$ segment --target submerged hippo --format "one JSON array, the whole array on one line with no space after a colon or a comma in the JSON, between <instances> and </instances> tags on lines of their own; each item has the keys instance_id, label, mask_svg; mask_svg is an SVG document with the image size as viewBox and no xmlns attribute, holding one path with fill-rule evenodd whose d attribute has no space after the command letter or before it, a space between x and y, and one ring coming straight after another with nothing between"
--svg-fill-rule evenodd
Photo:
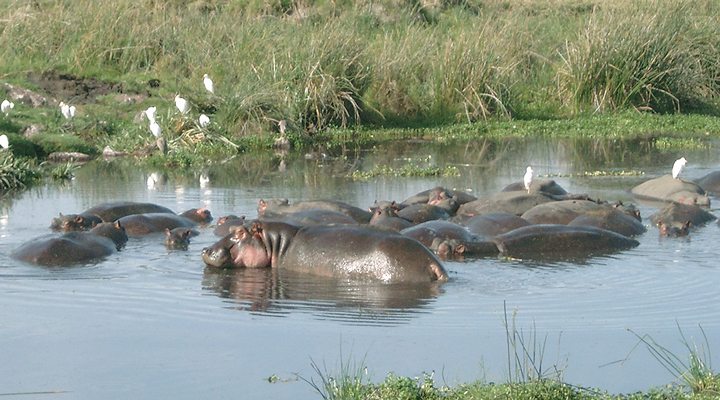
<instances>
[{"instance_id":1,"label":"submerged hippo","mask_svg":"<svg viewBox=\"0 0 720 400\"><path fill-rule=\"evenodd\" d=\"M488 197L480 199L461 205L457 211L457 215L470 217L480 215L494 213L507 213L519 216L537 205L558 200L551 195L542 192L510 191L496 193Z\"/></svg>"},{"instance_id":2,"label":"submerged hippo","mask_svg":"<svg viewBox=\"0 0 720 400\"><path fill-rule=\"evenodd\" d=\"M125 201L120 201L118 202L111 202L99 204L84 211L82 214L88 214L95 215L102 219L105 222L112 222L122 217L133 214L154 213L162 213L175 214L174 210L152 203L144 203Z\"/></svg>"},{"instance_id":3,"label":"submerged hippo","mask_svg":"<svg viewBox=\"0 0 720 400\"><path fill-rule=\"evenodd\" d=\"M348 215L340 212L323 209L310 209L308 210L298 211L281 215L276 214L271 217L264 217L259 219L270 220L277 220L300 226L324 225L343 224L354 225L359 223Z\"/></svg>"},{"instance_id":4,"label":"submerged hippo","mask_svg":"<svg viewBox=\"0 0 720 400\"><path fill-rule=\"evenodd\" d=\"M503 255L522 258L564 258L583 257L599 253L604 253L628 249L638 246L640 242L611 231L589 226L573 226L545 224L522 227L498 236L494 240L499 250Z\"/></svg>"},{"instance_id":5,"label":"submerged hippo","mask_svg":"<svg viewBox=\"0 0 720 400\"><path fill-rule=\"evenodd\" d=\"M57 266L77 264L93 261L111 254L119 250L124 246L128 239L124 229L118 221L113 223L102 223L87 232L71 232L58 236L43 237L34 239L22 245L12 253L12 257L35 264L49 266Z\"/></svg>"},{"instance_id":6,"label":"submerged hippo","mask_svg":"<svg viewBox=\"0 0 720 400\"><path fill-rule=\"evenodd\" d=\"M180 215L163 213L147 213L145 214L135 214L122 217L117 219L125 229L129 236L140 236L155 233L163 232L167 229L172 229L181 227L190 228L195 227L198 223Z\"/></svg>"},{"instance_id":7,"label":"submerged hippo","mask_svg":"<svg viewBox=\"0 0 720 400\"><path fill-rule=\"evenodd\" d=\"M368 225L378 229L380 229L398 232L406 228L413 226L413 223L403 218L399 217L395 208L391 206L380 206L375 209L372 217Z\"/></svg>"},{"instance_id":8,"label":"submerged hippo","mask_svg":"<svg viewBox=\"0 0 720 400\"><path fill-rule=\"evenodd\" d=\"M612 231L629 237L639 235L647 231L647 228L643 225L641 221L618 208L614 207L603 207L603 208L583 214L578 216L568 223L569 226L592 226Z\"/></svg>"},{"instance_id":9,"label":"submerged hippo","mask_svg":"<svg viewBox=\"0 0 720 400\"><path fill-rule=\"evenodd\" d=\"M185 211L179 215L191 220L198 224L203 225L209 224L213 219L211 212L208 209L203 207L204 208L195 208Z\"/></svg>"},{"instance_id":10,"label":"submerged hippo","mask_svg":"<svg viewBox=\"0 0 720 400\"><path fill-rule=\"evenodd\" d=\"M80 214L69 214L63 215L61 212L58 217L53 218L50 227L52 230L69 232L72 231L83 231L88 230L103 222L101 218L93 214L82 213Z\"/></svg>"},{"instance_id":11,"label":"submerged hippo","mask_svg":"<svg viewBox=\"0 0 720 400\"><path fill-rule=\"evenodd\" d=\"M670 175L665 175L658 178L652 179L634 187L631 190L632 194L638 198L647 200L670 201L686 204L692 204L702 206L710 206L710 200L703 189L696 183L683 180L678 178L674 178Z\"/></svg>"},{"instance_id":12,"label":"submerged hippo","mask_svg":"<svg viewBox=\"0 0 720 400\"><path fill-rule=\"evenodd\" d=\"M686 222L690 222L692 226L702 226L711 221L712 221L718 218L700 206L675 203L670 203L649 217L653 224L658 225L661 220L668 226L682 227Z\"/></svg>"},{"instance_id":13,"label":"submerged hippo","mask_svg":"<svg viewBox=\"0 0 720 400\"><path fill-rule=\"evenodd\" d=\"M694 181L701 187L707 192L716 196L720 195L720 171L713 171L702 177Z\"/></svg>"},{"instance_id":14,"label":"submerged hippo","mask_svg":"<svg viewBox=\"0 0 720 400\"><path fill-rule=\"evenodd\" d=\"M522 218L532 224L567 224L580 215L588 214L592 212L596 212L607 206L589 200L564 200L541 204L534 207L522 214Z\"/></svg>"},{"instance_id":15,"label":"submerged hippo","mask_svg":"<svg viewBox=\"0 0 720 400\"><path fill-rule=\"evenodd\" d=\"M447 274L438 258L424 246L415 240L396 233L378 230L367 227L349 225L300 227L277 221L256 221L249 230L244 226L237 227L234 232L226 236L212 246L203 250L202 257L207 265L217 267L240 267L257 268L270 267L332 277L367 278L388 282L428 282L438 280L447 280Z\"/></svg>"},{"instance_id":16,"label":"submerged hippo","mask_svg":"<svg viewBox=\"0 0 720 400\"><path fill-rule=\"evenodd\" d=\"M300 211L315 210L326 210L338 212L345 214L351 217L359 223L364 224L368 223L371 217L370 212L340 201L332 200L319 200L301 201L290 205L287 199L272 200L266 201L261 199L258 203L258 216L262 218L267 218L280 219L283 215Z\"/></svg>"},{"instance_id":17,"label":"submerged hippo","mask_svg":"<svg viewBox=\"0 0 720 400\"><path fill-rule=\"evenodd\" d=\"M439 186L437 187L420 192L404 200L401 204L405 205L418 204L431 204L436 205L443 200L452 198L459 205L472 201L477 200L477 198L461 190L452 190Z\"/></svg>"},{"instance_id":18,"label":"submerged hippo","mask_svg":"<svg viewBox=\"0 0 720 400\"><path fill-rule=\"evenodd\" d=\"M168 249L174 249L187 250L190 242L190 238L199 235L199 232L191 228L183 227L171 229L166 228L165 231L166 238L165 239L165 244Z\"/></svg>"},{"instance_id":19,"label":"submerged hippo","mask_svg":"<svg viewBox=\"0 0 720 400\"><path fill-rule=\"evenodd\" d=\"M537 179L532 181L528 192L541 192L556 196L564 196L568 194L568 192L553 180L549 179ZM523 191L527 191L524 186L524 182L516 182L507 186L501 190L502 192Z\"/></svg>"},{"instance_id":20,"label":"submerged hippo","mask_svg":"<svg viewBox=\"0 0 720 400\"><path fill-rule=\"evenodd\" d=\"M430 204L413 204L402 209L397 212L397 216L407 220L414 224L422 223L427 221L438 220L445 220L450 218L453 214L449 213L448 210L442 207Z\"/></svg>"}]
</instances>

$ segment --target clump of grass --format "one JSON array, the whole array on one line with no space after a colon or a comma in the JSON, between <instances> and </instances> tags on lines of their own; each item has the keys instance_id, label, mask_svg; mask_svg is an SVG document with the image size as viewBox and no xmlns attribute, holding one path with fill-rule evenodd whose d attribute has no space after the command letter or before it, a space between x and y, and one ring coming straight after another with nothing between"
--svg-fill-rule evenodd
<instances>
[{"instance_id":1,"label":"clump of grass","mask_svg":"<svg viewBox=\"0 0 720 400\"><path fill-rule=\"evenodd\" d=\"M60 164L55 166L50 169L49 175L52 179L57 181L70 180L74 178L74 173L80 166L71 162L66 162L68 163Z\"/></svg>"},{"instance_id":2,"label":"clump of grass","mask_svg":"<svg viewBox=\"0 0 720 400\"><path fill-rule=\"evenodd\" d=\"M640 335L630 330L646 347L653 357L694 395L706 398L715 398L720 396L720 374L716 374L712 369L710 349L708 339L703 328L699 327L704 342L699 346L695 343L691 343L686 337L678 323L678 329L684 346L688 352L689 358L686 362L676 354L656 341L649 335Z\"/></svg>"},{"instance_id":3,"label":"clump of grass","mask_svg":"<svg viewBox=\"0 0 720 400\"><path fill-rule=\"evenodd\" d=\"M0 192L12 190L23 189L30 185L39 179L41 175L39 169L35 166L34 162L28 159L21 159L15 158L11 152L7 150L0 150Z\"/></svg>"},{"instance_id":4,"label":"clump of grass","mask_svg":"<svg viewBox=\"0 0 720 400\"><path fill-rule=\"evenodd\" d=\"M329 372L324 364L322 368L313 360L311 360L311 365L319 379L318 383L311 377L309 380L300 376L298 378L309 384L325 400L365 399L370 391L369 380L367 373L367 369L363 361L356 363L349 358L341 361L340 370L338 375L334 376Z\"/></svg>"},{"instance_id":5,"label":"clump of grass","mask_svg":"<svg viewBox=\"0 0 720 400\"><path fill-rule=\"evenodd\" d=\"M353 180L365 180L380 176L409 177L459 176L460 174L456 166L449 165L444 167L432 166L423 166L415 164L409 164L397 168L385 165L375 165L372 170L364 171L357 170L350 173Z\"/></svg>"},{"instance_id":6,"label":"clump of grass","mask_svg":"<svg viewBox=\"0 0 720 400\"><path fill-rule=\"evenodd\" d=\"M718 95L717 67L711 61L720 57L720 50L715 39L720 32L716 19L694 15L691 9L697 6L694 2L682 1L676 4L663 2L661 8L655 3L643 3L625 10L600 11L592 13L576 40L568 40L560 53L562 61L557 70L560 97L565 104L577 112L588 111L601 112L629 108L667 112L673 112Z\"/></svg>"}]
</instances>

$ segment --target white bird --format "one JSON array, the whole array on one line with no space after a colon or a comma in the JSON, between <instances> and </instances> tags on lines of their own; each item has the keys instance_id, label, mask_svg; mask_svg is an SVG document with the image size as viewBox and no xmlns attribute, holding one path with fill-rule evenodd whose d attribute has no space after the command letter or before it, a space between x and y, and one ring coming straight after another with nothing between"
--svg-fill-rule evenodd
<instances>
[{"instance_id":1,"label":"white bird","mask_svg":"<svg viewBox=\"0 0 720 400\"><path fill-rule=\"evenodd\" d=\"M204 114L201 114L199 117L198 122L200 127L203 128L207 127L210 123L210 120L208 116Z\"/></svg>"},{"instance_id":2,"label":"white bird","mask_svg":"<svg viewBox=\"0 0 720 400\"><path fill-rule=\"evenodd\" d=\"M529 165L526 170L526 172L523 179L523 183L525 188L528 192L529 193L530 192L530 188L533 180L533 169Z\"/></svg>"},{"instance_id":3,"label":"white bird","mask_svg":"<svg viewBox=\"0 0 720 400\"><path fill-rule=\"evenodd\" d=\"M676 160L673 166L672 171L672 177L675 179L679 179L678 177L685 165L686 165L687 161L684 157L681 158L677 160Z\"/></svg>"},{"instance_id":4,"label":"white bird","mask_svg":"<svg viewBox=\"0 0 720 400\"><path fill-rule=\"evenodd\" d=\"M183 98L176 94L175 99L175 103L177 108L182 114L186 114L189 110L189 105L186 99Z\"/></svg>"},{"instance_id":5,"label":"white bird","mask_svg":"<svg viewBox=\"0 0 720 400\"><path fill-rule=\"evenodd\" d=\"M7 149L9 146L9 142L8 138L5 134L1 134L3 135L0 135L0 148L5 149Z\"/></svg>"},{"instance_id":6,"label":"white bird","mask_svg":"<svg viewBox=\"0 0 720 400\"><path fill-rule=\"evenodd\" d=\"M144 112L144 115L147 117L150 122L151 123L155 122L155 117L157 109L155 106L150 106L152 107L148 107Z\"/></svg>"},{"instance_id":7,"label":"white bird","mask_svg":"<svg viewBox=\"0 0 720 400\"><path fill-rule=\"evenodd\" d=\"M212 79L207 75L209 74L204 74L203 78L203 82L205 87L207 91L213 94L214 94L214 85Z\"/></svg>"},{"instance_id":8,"label":"white bird","mask_svg":"<svg viewBox=\"0 0 720 400\"><path fill-rule=\"evenodd\" d=\"M60 103L60 108L61 112L65 119L72 119L75 115L76 107L74 106L69 105L63 102Z\"/></svg>"},{"instance_id":9,"label":"white bird","mask_svg":"<svg viewBox=\"0 0 720 400\"><path fill-rule=\"evenodd\" d=\"M210 180L209 176L205 174L201 174L199 178L199 180L200 188L204 189L208 187L210 182Z\"/></svg>"},{"instance_id":10,"label":"white bird","mask_svg":"<svg viewBox=\"0 0 720 400\"><path fill-rule=\"evenodd\" d=\"M160 138L162 134L162 130L159 124L154 120L152 120L149 126L149 128L151 132L156 138Z\"/></svg>"},{"instance_id":11,"label":"white bird","mask_svg":"<svg viewBox=\"0 0 720 400\"><path fill-rule=\"evenodd\" d=\"M151 190L157 189L160 183L160 175L156 172L152 172L148 177L146 183L148 189Z\"/></svg>"},{"instance_id":12,"label":"white bird","mask_svg":"<svg viewBox=\"0 0 720 400\"><path fill-rule=\"evenodd\" d=\"M7 116L8 115L10 110L14 108L14 103L10 102L10 101L6 99L2 101L2 103L0 105L0 111L6 115Z\"/></svg>"}]
</instances>

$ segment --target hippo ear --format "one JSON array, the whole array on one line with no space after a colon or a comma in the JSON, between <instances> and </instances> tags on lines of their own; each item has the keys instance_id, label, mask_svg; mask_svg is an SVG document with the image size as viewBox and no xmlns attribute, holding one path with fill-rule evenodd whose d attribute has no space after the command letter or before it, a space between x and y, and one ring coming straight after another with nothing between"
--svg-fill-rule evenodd
<instances>
[{"instance_id":1,"label":"hippo ear","mask_svg":"<svg viewBox=\"0 0 720 400\"><path fill-rule=\"evenodd\" d=\"M253 234L258 235L262 233L263 229L260 223L258 222L254 222L252 225L250 230Z\"/></svg>"},{"instance_id":2,"label":"hippo ear","mask_svg":"<svg viewBox=\"0 0 720 400\"><path fill-rule=\"evenodd\" d=\"M458 244L454 249L454 253L459 255L464 254L465 250L466 250L464 245L462 244Z\"/></svg>"},{"instance_id":3,"label":"hippo ear","mask_svg":"<svg viewBox=\"0 0 720 400\"><path fill-rule=\"evenodd\" d=\"M248 230L243 226L241 225L233 228L235 229L231 229L232 234L234 239L239 241L245 239L249 234Z\"/></svg>"},{"instance_id":4,"label":"hippo ear","mask_svg":"<svg viewBox=\"0 0 720 400\"><path fill-rule=\"evenodd\" d=\"M187 239L191 234L191 230L189 229L187 229L183 231L182 235L181 235L183 239Z\"/></svg>"},{"instance_id":5,"label":"hippo ear","mask_svg":"<svg viewBox=\"0 0 720 400\"><path fill-rule=\"evenodd\" d=\"M84 220L84 218L80 215L79 215L75 218L75 222L79 224L82 224Z\"/></svg>"},{"instance_id":6,"label":"hippo ear","mask_svg":"<svg viewBox=\"0 0 720 400\"><path fill-rule=\"evenodd\" d=\"M165 233L167 237L170 237L171 235L171 230L169 228L165 228Z\"/></svg>"},{"instance_id":7,"label":"hippo ear","mask_svg":"<svg viewBox=\"0 0 720 400\"><path fill-rule=\"evenodd\" d=\"M120 230L124 230L124 228L121 224L119 220L119 219L115 221L114 224L115 227Z\"/></svg>"}]
</instances>

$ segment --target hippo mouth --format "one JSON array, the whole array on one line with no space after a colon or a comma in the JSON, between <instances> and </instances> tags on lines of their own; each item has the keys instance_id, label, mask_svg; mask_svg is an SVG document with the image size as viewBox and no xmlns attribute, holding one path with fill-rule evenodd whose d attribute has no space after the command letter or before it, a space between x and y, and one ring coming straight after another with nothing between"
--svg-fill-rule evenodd
<instances>
[{"instance_id":1,"label":"hippo mouth","mask_svg":"<svg viewBox=\"0 0 720 400\"><path fill-rule=\"evenodd\" d=\"M229 247L213 248L207 247L202 250L202 258L206 265L213 267L222 268L222 267L231 266L231 254L230 250L236 243L232 243Z\"/></svg>"}]
</instances>

